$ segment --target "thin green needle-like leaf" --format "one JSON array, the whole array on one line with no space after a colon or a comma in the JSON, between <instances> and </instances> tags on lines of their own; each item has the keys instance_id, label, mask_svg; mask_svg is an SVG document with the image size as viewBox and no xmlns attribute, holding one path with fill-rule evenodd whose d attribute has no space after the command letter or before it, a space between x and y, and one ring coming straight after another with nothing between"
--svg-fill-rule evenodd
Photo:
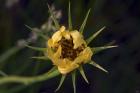
<instances>
[{"instance_id":1,"label":"thin green needle-like leaf","mask_svg":"<svg viewBox=\"0 0 140 93\"><path fill-rule=\"evenodd\" d=\"M91 48L93 53L95 54L104 50L116 47L119 47L116 45L112 46L108 46L96 47Z\"/></svg>"},{"instance_id":2,"label":"thin green needle-like leaf","mask_svg":"<svg viewBox=\"0 0 140 93\"><path fill-rule=\"evenodd\" d=\"M80 66L79 70L82 76L87 83L89 83L87 78L86 77L84 70L82 66Z\"/></svg>"},{"instance_id":3,"label":"thin green needle-like leaf","mask_svg":"<svg viewBox=\"0 0 140 93\"><path fill-rule=\"evenodd\" d=\"M57 20L56 19L55 15L54 15L52 10L51 9L49 5L48 4L48 8L52 19L54 23L57 30L61 27L60 26Z\"/></svg>"},{"instance_id":4,"label":"thin green needle-like leaf","mask_svg":"<svg viewBox=\"0 0 140 93\"><path fill-rule=\"evenodd\" d=\"M87 44L88 44L100 34L105 28L105 25L104 27L100 29L100 30L95 33L90 37L86 40Z\"/></svg>"},{"instance_id":5,"label":"thin green needle-like leaf","mask_svg":"<svg viewBox=\"0 0 140 93\"><path fill-rule=\"evenodd\" d=\"M58 67L54 66L47 72L49 74L56 70L58 69L56 68Z\"/></svg>"},{"instance_id":6,"label":"thin green needle-like leaf","mask_svg":"<svg viewBox=\"0 0 140 93\"><path fill-rule=\"evenodd\" d=\"M55 91L55 92L59 90L61 87L66 77L66 75L62 75L60 82L56 90Z\"/></svg>"},{"instance_id":7,"label":"thin green needle-like leaf","mask_svg":"<svg viewBox=\"0 0 140 93\"><path fill-rule=\"evenodd\" d=\"M69 1L68 15L68 22L70 32L72 29L72 24L71 11L71 5Z\"/></svg>"},{"instance_id":8,"label":"thin green needle-like leaf","mask_svg":"<svg viewBox=\"0 0 140 93\"><path fill-rule=\"evenodd\" d=\"M87 22L88 17L91 9L89 9L83 22L79 30L82 35L84 30L84 29Z\"/></svg>"},{"instance_id":9,"label":"thin green needle-like leaf","mask_svg":"<svg viewBox=\"0 0 140 93\"><path fill-rule=\"evenodd\" d=\"M24 45L27 47L34 50L39 51L46 51L47 49L48 48L43 48L35 47L27 45Z\"/></svg>"},{"instance_id":10,"label":"thin green needle-like leaf","mask_svg":"<svg viewBox=\"0 0 140 93\"><path fill-rule=\"evenodd\" d=\"M41 56L39 57L30 57L34 59L45 60L50 60L45 56Z\"/></svg>"},{"instance_id":11,"label":"thin green needle-like leaf","mask_svg":"<svg viewBox=\"0 0 140 93\"><path fill-rule=\"evenodd\" d=\"M76 71L75 71L73 72L72 73L72 80L74 91L74 93L76 93Z\"/></svg>"},{"instance_id":12,"label":"thin green needle-like leaf","mask_svg":"<svg viewBox=\"0 0 140 93\"><path fill-rule=\"evenodd\" d=\"M105 46L110 46L114 45L116 41L114 40L104 45Z\"/></svg>"},{"instance_id":13,"label":"thin green needle-like leaf","mask_svg":"<svg viewBox=\"0 0 140 93\"><path fill-rule=\"evenodd\" d=\"M31 30L31 31L35 33L39 36L46 40L47 40L47 39L46 35L42 34L44 33L38 29L31 28L30 26L26 25L25 26Z\"/></svg>"},{"instance_id":14,"label":"thin green needle-like leaf","mask_svg":"<svg viewBox=\"0 0 140 93\"><path fill-rule=\"evenodd\" d=\"M89 63L89 64L96 67L105 72L108 73L108 71L106 70L98 64L96 62L92 61Z\"/></svg>"}]
</instances>

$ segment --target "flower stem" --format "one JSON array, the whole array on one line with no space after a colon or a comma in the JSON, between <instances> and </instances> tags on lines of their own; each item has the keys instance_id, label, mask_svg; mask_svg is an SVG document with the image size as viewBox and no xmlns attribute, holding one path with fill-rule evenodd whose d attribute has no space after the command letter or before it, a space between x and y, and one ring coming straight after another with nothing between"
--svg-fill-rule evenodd
<instances>
[{"instance_id":1,"label":"flower stem","mask_svg":"<svg viewBox=\"0 0 140 93\"><path fill-rule=\"evenodd\" d=\"M59 71L56 69L51 72L48 72L44 74L37 76L29 77L15 76L14 76L0 77L0 86L1 84L12 83L21 83L27 85L29 85L33 83L44 81L50 79L59 75L60 75Z\"/></svg>"}]
</instances>

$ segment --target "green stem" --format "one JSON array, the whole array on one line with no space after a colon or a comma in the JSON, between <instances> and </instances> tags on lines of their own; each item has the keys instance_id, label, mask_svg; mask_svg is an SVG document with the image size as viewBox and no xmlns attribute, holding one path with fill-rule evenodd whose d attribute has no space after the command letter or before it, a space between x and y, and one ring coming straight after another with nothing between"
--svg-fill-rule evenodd
<instances>
[{"instance_id":1,"label":"green stem","mask_svg":"<svg viewBox=\"0 0 140 93\"><path fill-rule=\"evenodd\" d=\"M21 83L27 85L38 82L44 81L50 79L59 75L60 74L58 70L55 70L51 72L48 72L44 74L38 76L28 77L14 76L0 77L0 84L13 83Z\"/></svg>"}]
</instances>

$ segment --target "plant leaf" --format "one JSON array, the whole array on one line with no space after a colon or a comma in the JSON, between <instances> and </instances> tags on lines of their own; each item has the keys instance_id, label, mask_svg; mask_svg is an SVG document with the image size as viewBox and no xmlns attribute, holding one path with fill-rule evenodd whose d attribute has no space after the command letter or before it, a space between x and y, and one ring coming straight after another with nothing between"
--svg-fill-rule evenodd
<instances>
[{"instance_id":1,"label":"plant leaf","mask_svg":"<svg viewBox=\"0 0 140 93\"><path fill-rule=\"evenodd\" d=\"M76 93L76 71L73 71L72 74L72 81L73 85L74 93Z\"/></svg>"},{"instance_id":2,"label":"plant leaf","mask_svg":"<svg viewBox=\"0 0 140 93\"><path fill-rule=\"evenodd\" d=\"M60 26L57 20L56 19L56 18L53 13L53 12L48 4L48 8L52 19L54 23L57 30L61 27Z\"/></svg>"},{"instance_id":3,"label":"plant leaf","mask_svg":"<svg viewBox=\"0 0 140 93\"><path fill-rule=\"evenodd\" d=\"M44 35L42 31L38 29L35 29L27 25L24 25L31 30L31 31L35 33L39 36L46 40L48 39L46 35Z\"/></svg>"},{"instance_id":4,"label":"plant leaf","mask_svg":"<svg viewBox=\"0 0 140 93\"><path fill-rule=\"evenodd\" d=\"M89 83L87 78L86 77L84 70L82 66L81 67L80 65L79 70L82 76L87 83Z\"/></svg>"},{"instance_id":5,"label":"plant leaf","mask_svg":"<svg viewBox=\"0 0 140 93\"><path fill-rule=\"evenodd\" d=\"M88 44L100 34L105 28L105 25L104 27L100 29L100 30L95 33L90 37L86 40L87 44Z\"/></svg>"},{"instance_id":6,"label":"plant leaf","mask_svg":"<svg viewBox=\"0 0 140 93\"><path fill-rule=\"evenodd\" d=\"M66 77L66 75L62 75L60 82L56 90L55 91L55 92L59 90L61 87Z\"/></svg>"},{"instance_id":7,"label":"plant leaf","mask_svg":"<svg viewBox=\"0 0 140 93\"><path fill-rule=\"evenodd\" d=\"M108 71L106 70L98 64L96 62L92 61L89 63L89 64L96 67L105 72L108 73Z\"/></svg>"},{"instance_id":8,"label":"plant leaf","mask_svg":"<svg viewBox=\"0 0 140 93\"><path fill-rule=\"evenodd\" d=\"M87 22L88 17L91 9L89 9L83 22L79 30L82 35L84 30L84 29Z\"/></svg>"},{"instance_id":9,"label":"plant leaf","mask_svg":"<svg viewBox=\"0 0 140 93\"><path fill-rule=\"evenodd\" d=\"M71 11L71 4L69 0L69 4L68 13L68 21L69 29L71 32L72 28L72 24Z\"/></svg>"},{"instance_id":10,"label":"plant leaf","mask_svg":"<svg viewBox=\"0 0 140 93\"><path fill-rule=\"evenodd\" d=\"M91 48L92 52L95 54L104 50L116 47L119 47L116 45L112 46L107 46L99 47L95 47Z\"/></svg>"},{"instance_id":11,"label":"plant leaf","mask_svg":"<svg viewBox=\"0 0 140 93\"><path fill-rule=\"evenodd\" d=\"M48 48L43 48L35 47L27 45L24 45L27 47L34 50L39 51L46 51L47 49Z\"/></svg>"},{"instance_id":12,"label":"plant leaf","mask_svg":"<svg viewBox=\"0 0 140 93\"><path fill-rule=\"evenodd\" d=\"M45 56L41 56L39 57L31 57L31 58L35 59L46 60L50 60Z\"/></svg>"},{"instance_id":13,"label":"plant leaf","mask_svg":"<svg viewBox=\"0 0 140 93\"><path fill-rule=\"evenodd\" d=\"M53 71L57 70L57 68L58 67L54 66L47 72L48 74L51 73Z\"/></svg>"}]
</instances>

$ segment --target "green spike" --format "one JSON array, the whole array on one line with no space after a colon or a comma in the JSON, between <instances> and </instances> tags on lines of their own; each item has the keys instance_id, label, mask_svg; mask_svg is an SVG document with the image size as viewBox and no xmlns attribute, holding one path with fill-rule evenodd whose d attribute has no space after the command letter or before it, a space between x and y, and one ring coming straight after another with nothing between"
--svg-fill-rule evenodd
<instances>
[{"instance_id":1,"label":"green spike","mask_svg":"<svg viewBox=\"0 0 140 93\"><path fill-rule=\"evenodd\" d=\"M41 56L39 57L31 57L31 58L35 59L46 60L50 60L45 56Z\"/></svg>"},{"instance_id":2,"label":"green spike","mask_svg":"<svg viewBox=\"0 0 140 93\"><path fill-rule=\"evenodd\" d=\"M52 10L51 9L49 5L48 4L48 8L52 19L54 23L57 30L61 27L60 26L54 15Z\"/></svg>"},{"instance_id":3,"label":"green spike","mask_svg":"<svg viewBox=\"0 0 140 93\"><path fill-rule=\"evenodd\" d=\"M48 49L46 48L42 48L29 46L30 45L24 45L27 47L34 50L39 51L46 51Z\"/></svg>"},{"instance_id":4,"label":"green spike","mask_svg":"<svg viewBox=\"0 0 140 93\"><path fill-rule=\"evenodd\" d=\"M96 67L105 72L108 73L108 71L106 70L98 64L96 62L92 61L89 63L89 64Z\"/></svg>"},{"instance_id":5,"label":"green spike","mask_svg":"<svg viewBox=\"0 0 140 93\"><path fill-rule=\"evenodd\" d=\"M84 29L87 22L88 17L91 9L89 9L83 22L79 30L82 35L84 30Z\"/></svg>"},{"instance_id":6,"label":"green spike","mask_svg":"<svg viewBox=\"0 0 140 93\"><path fill-rule=\"evenodd\" d=\"M54 66L47 72L48 74L56 70L58 69L56 68L58 67Z\"/></svg>"},{"instance_id":7,"label":"green spike","mask_svg":"<svg viewBox=\"0 0 140 93\"><path fill-rule=\"evenodd\" d=\"M68 13L68 21L69 29L70 31L74 28L72 28L72 24L71 11L71 5L69 0L69 4Z\"/></svg>"},{"instance_id":8,"label":"green spike","mask_svg":"<svg viewBox=\"0 0 140 93\"><path fill-rule=\"evenodd\" d=\"M61 87L66 77L66 75L62 75L60 82L56 90L55 91L55 92L59 90Z\"/></svg>"},{"instance_id":9,"label":"green spike","mask_svg":"<svg viewBox=\"0 0 140 93\"><path fill-rule=\"evenodd\" d=\"M47 40L47 39L46 35L42 34L44 33L38 29L34 29L27 25L24 25L33 32L37 34L39 36L46 40Z\"/></svg>"},{"instance_id":10,"label":"green spike","mask_svg":"<svg viewBox=\"0 0 140 93\"><path fill-rule=\"evenodd\" d=\"M104 45L106 46L110 46L114 45L116 41L114 40L106 44Z\"/></svg>"},{"instance_id":11,"label":"green spike","mask_svg":"<svg viewBox=\"0 0 140 93\"><path fill-rule=\"evenodd\" d=\"M84 70L82 66L81 67L80 65L79 70L82 76L87 83L89 83L87 78L86 77Z\"/></svg>"},{"instance_id":12,"label":"green spike","mask_svg":"<svg viewBox=\"0 0 140 93\"><path fill-rule=\"evenodd\" d=\"M104 25L104 27L100 29L100 30L95 33L90 37L86 40L87 44L88 44L100 34L106 27Z\"/></svg>"},{"instance_id":13,"label":"green spike","mask_svg":"<svg viewBox=\"0 0 140 93\"><path fill-rule=\"evenodd\" d=\"M73 82L74 93L76 93L76 71L73 71L72 74L72 84Z\"/></svg>"},{"instance_id":14,"label":"green spike","mask_svg":"<svg viewBox=\"0 0 140 93\"><path fill-rule=\"evenodd\" d=\"M95 54L104 50L116 47L119 47L116 45L112 46L107 46L99 47L95 47L91 48L92 52Z\"/></svg>"}]
</instances>

